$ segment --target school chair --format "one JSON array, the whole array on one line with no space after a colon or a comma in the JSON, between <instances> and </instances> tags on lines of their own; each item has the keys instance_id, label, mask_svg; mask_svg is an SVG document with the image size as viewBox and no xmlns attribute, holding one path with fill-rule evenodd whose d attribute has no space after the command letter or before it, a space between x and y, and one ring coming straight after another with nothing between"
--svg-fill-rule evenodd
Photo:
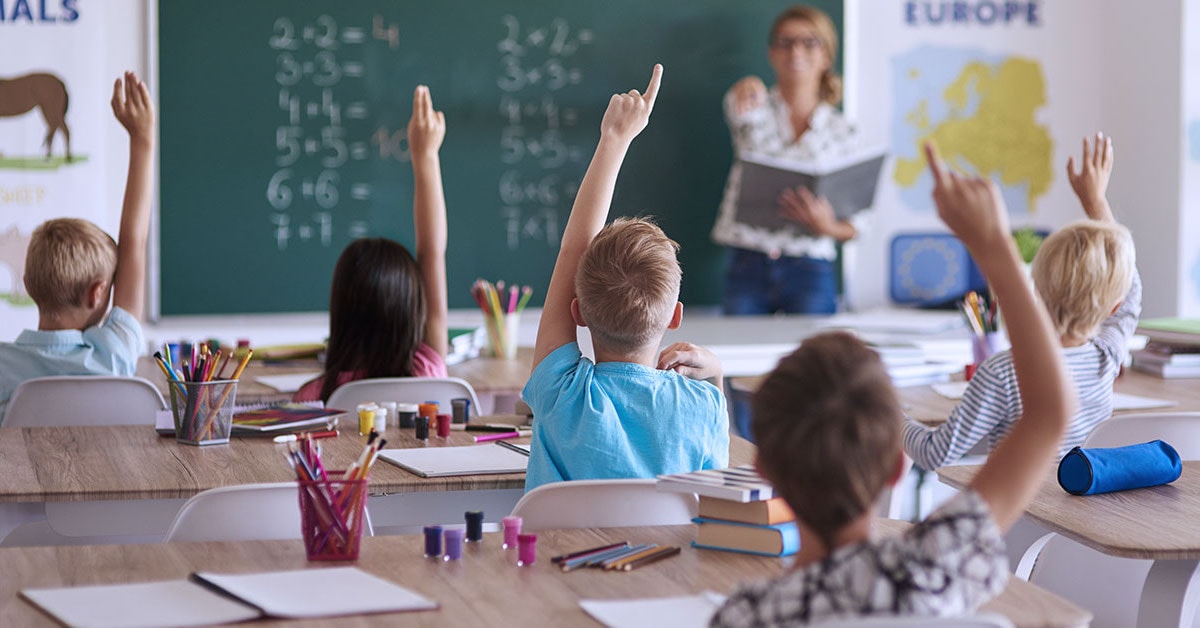
<instances>
[{"instance_id":1,"label":"school chair","mask_svg":"<svg viewBox=\"0 0 1200 628\"><path fill-rule=\"evenodd\" d=\"M1136 624L1140 594L1153 561L1117 557L1104 554L1055 533L1050 533L1037 540L1025 553L1015 571L1016 575L1053 592L1091 611L1095 617L1091 626L1098 628L1131 626ZM1083 447L1116 447L1160 439L1170 443L1184 460L1200 460L1200 412L1158 412L1129 414L1112 417L1100 423L1084 442Z\"/></svg>"},{"instance_id":2,"label":"school chair","mask_svg":"<svg viewBox=\"0 0 1200 628\"><path fill-rule=\"evenodd\" d=\"M810 624L814 628L915 628L919 627L970 628L1014 628L1014 624L1004 616L988 613L978 613L973 615L958 617L894 617L880 616L826 621Z\"/></svg>"},{"instance_id":3,"label":"school chair","mask_svg":"<svg viewBox=\"0 0 1200 628\"><path fill-rule=\"evenodd\" d=\"M154 425L156 412L167 409L162 395L152 383L139 377L91 376L52 376L27 380L18 386L10 400L2 428L114 425ZM184 500L162 499L152 500L89 502L52 502L31 505L7 523L7 531L0 546L14 546L158 542ZM135 505L136 513L129 512Z\"/></svg>"},{"instance_id":4,"label":"school chair","mask_svg":"<svg viewBox=\"0 0 1200 628\"><path fill-rule=\"evenodd\" d=\"M301 538L301 515L297 482L281 482L238 485L210 489L192 496L180 509L165 537L164 542L236 541L251 540L288 540ZM363 535L374 535L368 509L364 521L366 525Z\"/></svg>"},{"instance_id":5,"label":"school chair","mask_svg":"<svg viewBox=\"0 0 1200 628\"><path fill-rule=\"evenodd\" d=\"M6 427L82 426L89 425L154 425L157 411L167 409L163 396L151 382L139 377L92 376L51 376L26 380L17 387L10 399L2 425Z\"/></svg>"},{"instance_id":6,"label":"school chair","mask_svg":"<svg viewBox=\"0 0 1200 628\"><path fill-rule=\"evenodd\" d=\"M394 378L370 378L349 382L335 389L326 403L326 407L353 412L359 403L390 401L417 403L428 401L437 401L441 413L451 414L451 398L467 398L471 400L471 414L479 413L480 405L475 392L469 382L460 378L396 377Z\"/></svg>"},{"instance_id":7,"label":"school chair","mask_svg":"<svg viewBox=\"0 0 1200 628\"><path fill-rule=\"evenodd\" d=\"M600 527L623 527L689 524L697 514L698 500L694 494L657 491L655 479L607 479L566 481L542 485L525 494L517 503L510 514L523 517L522 529L533 531L545 529Z\"/></svg>"}]
</instances>

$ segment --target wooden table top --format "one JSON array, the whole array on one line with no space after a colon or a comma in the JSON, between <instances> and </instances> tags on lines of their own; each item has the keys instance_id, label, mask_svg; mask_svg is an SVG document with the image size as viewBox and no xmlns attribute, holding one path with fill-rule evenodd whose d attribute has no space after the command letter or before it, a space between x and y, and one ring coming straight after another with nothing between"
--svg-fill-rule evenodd
<instances>
[{"instance_id":1,"label":"wooden table top","mask_svg":"<svg viewBox=\"0 0 1200 628\"><path fill-rule=\"evenodd\" d=\"M695 526L664 526L647 528L554 530L538 532L538 561L532 566L516 567L513 550L501 550L499 534L486 534L483 542L466 546L463 561L447 562L422 557L423 539L418 535L365 538L355 566L410 589L439 603L439 610L297 622L269 621L271 625L306 625L371 626L383 623L428 626L593 626L597 625L578 605L579 600L691 595L707 590L730 594L739 582L776 577L786 568L782 559L690 548ZM185 579L193 571L239 573L316 568L322 565L307 562L300 540L226 543L190 543L120 546L73 546L0 549L0 619L4 626L52 626L54 622L17 595L22 588ZM1081 626L1090 621L1090 613L1015 577L1002 594L981 609L1006 615L1018 626ZM681 555L629 572L618 573L587 569L564 573L548 560L553 556L622 540L682 546Z\"/></svg>"},{"instance_id":2,"label":"wooden table top","mask_svg":"<svg viewBox=\"0 0 1200 628\"><path fill-rule=\"evenodd\" d=\"M529 377L534 351L532 347L520 347L514 360L482 357L467 360L448 367L448 375L468 381L477 394L519 394ZM316 373L321 372L321 365L315 358L302 360L270 361L251 360L239 381L237 399L240 404L270 403L291 400L292 392L281 392L256 380L258 376ZM144 356L139 359L136 374L154 383L169 402L169 395L165 378L152 358Z\"/></svg>"},{"instance_id":3,"label":"wooden table top","mask_svg":"<svg viewBox=\"0 0 1200 628\"><path fill-rule=\"evenodd\" d=\"M1178 405L1150 410L1118 410L1115 415L1131 412L1185 412L1200 411L1200 379L1166 379L1127 369L1115 382L1113 391L1127 394L1176 401ZM944 423L958 401L941 396L928 385L897 388L900 400L908 415L924 424L934 426ZM759 387L764 376L732 378L731 385L736 391L753 392Z\"/></svg>"},{"instance_id":4,"label":"wooden table top","mask_svg":"<svg viewBox=\"0 0 1200 628\"><path fill-rule=\"evenodd\" d=\"M162 437L147 426L0 428L0 502L86 501L120 499L184 498L210 488L248 483L290 481L296 477L284 459L286 447L266 437L235 437L229 444L198 447L177 443L173 437ZM524 488L525 473L423 478L382 460L372 467L370 489L373 494ZM343 468L360 455L364 441L345 421L339 437L320 440L327 468ZM414 439L411 431L391 428L386 435L388 448L433 447L473 445L473 435L455 430L447 441L433 436L426 444ZM752 463L755 449L747 440L731 436L730 464ZM529 443L529 438L514 441Z\"/></svg>"},{"instance_id":5,"label":"wooden table top","mask_svg":"<svg viewBox=\"0 0 1200 628\"><path fill-rule=\"evenodd\" d=\"M1184 461L1182 476L1172 484L1154 487L1087 496L1070 495L1058 485L1056 477L1057 466L1048 469L1046 477L1033 500L1024 510L1029 517L1056 532L1106 554L1129 558L1174 560L1183 559L1200 560L1200 480L1200 461ZM980 465L945 466L937 471L939 478L948 485L961 489L966 486L980 469Z\"/></svg>"}]
</instances>

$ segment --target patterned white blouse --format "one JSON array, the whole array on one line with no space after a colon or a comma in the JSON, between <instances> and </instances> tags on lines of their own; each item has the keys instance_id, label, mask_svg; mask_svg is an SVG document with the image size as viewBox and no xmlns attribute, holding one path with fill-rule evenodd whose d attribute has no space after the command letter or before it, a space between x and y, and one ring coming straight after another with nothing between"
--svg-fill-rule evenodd
<instances>
[{"instance_id":1,"label":"patterned white blouse","mask_svg":"<svg viewBox=\"0 0 1200 628\"><path fill-rule=\"evenodd\" d=\"M744 152L799 161L809 161L849 155L858 147L858 134L855 126L849 122L830 104L820 103L811 118L809 129L795 139L790 120L790 110L776 87L770 87L765 104L740 114L736 113L732 90L724 97L724 110L731 133L735 159ZM774 257L782 255L832 260L836 257L835 243L831 237L813 237L803 232L799 226L771 229L740 223L735 218L742 167L736 160L730 170L716 224L712 232L712 239L719 244L762 252ZM852 221L856 228L861 228L860 218L867 212L859 212Z\"/></svg>"}]
</instances>

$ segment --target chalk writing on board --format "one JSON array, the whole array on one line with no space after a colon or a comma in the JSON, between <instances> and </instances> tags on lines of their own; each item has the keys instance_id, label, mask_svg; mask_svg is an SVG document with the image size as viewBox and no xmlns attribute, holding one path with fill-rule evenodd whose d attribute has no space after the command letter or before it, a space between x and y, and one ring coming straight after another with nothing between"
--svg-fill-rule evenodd
<instances>
[{"instance_id":1,"label":"chalk writing on board","mask_svg":"<svg viewBox=\"0 0 1200 628\"><path fill-rule=\"evenodd\" d=\"M583 82L583 70L571 61L581 47L593 43L594 36L589 29L573 29L565 18L552 18L547 25L523 26L517 16L506 15L501 18L503 37L497 44L502 68L496 83L502 91L497 108L502 124L499 141L499 160L506 168L499 180L500 211L506 226L506 243L509 250L517 250L523 241L534 240L555 248L561 240L561 227L565 222L565 211L577 191L587 150L570 142L566 132L579 124L579 114L575 109L558 105L557 93Z\"/></svg>"},{"instance_id":2,"label":"chalk writing on board","mask_svg":"<svg viewBox=\"0 0 1200 628\"><path fill-rule=\"evenodd\" d=\"M347 213L345 204L363 205L371 200L371 184L357 180L344 169L349 163L365 161L371 156L371 145L378 145L380 153L403 155L407 147L395 146L394 133L382 128L368 141L350 140L344 123L369 119L368 103L358 100L343 101L338 90L350 81L363 82L365 71L364 62L356 57L370 37L387 42L392 49L400 45L397 25L385 25L381 16L375 16L370 31L362 26L339 25L331 15L320 15L309 23L299 23L288 17L275 18L266 46L276 54L274 80L278 93L279 124L275 130L275 171L266 183L265 194L270 207L268 217L276 247L283 251L296 241L330 247L341 230L351 237L365 236L370 227L365 221L338 217Z\"/></svg>"}]
</instances>

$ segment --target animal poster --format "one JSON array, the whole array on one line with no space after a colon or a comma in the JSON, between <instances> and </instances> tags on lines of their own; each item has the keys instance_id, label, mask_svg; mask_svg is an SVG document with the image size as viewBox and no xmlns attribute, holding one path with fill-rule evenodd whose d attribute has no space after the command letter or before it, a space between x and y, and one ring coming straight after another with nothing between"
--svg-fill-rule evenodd
<instances>
[{"instance_id":1,"label":"animal poster","mask_svg":"<svg viewBox=\"0 0 1200 628\"><path fill-rule=\"evenodd\" d=\"M120 204L120 198L108 198L105 155L114 151L104 145L116 136L105 125L116 124L109 105L114 77L105 76L106 35L101 3L82 0L0 0L0 323L0 340L11 340L21 328L36 325L36 311L23 286L24 258L30 235L36 226L48 218L68 216L86 218L115 236L117 226L112 204Z\"/></svg>"}]
</instances>

